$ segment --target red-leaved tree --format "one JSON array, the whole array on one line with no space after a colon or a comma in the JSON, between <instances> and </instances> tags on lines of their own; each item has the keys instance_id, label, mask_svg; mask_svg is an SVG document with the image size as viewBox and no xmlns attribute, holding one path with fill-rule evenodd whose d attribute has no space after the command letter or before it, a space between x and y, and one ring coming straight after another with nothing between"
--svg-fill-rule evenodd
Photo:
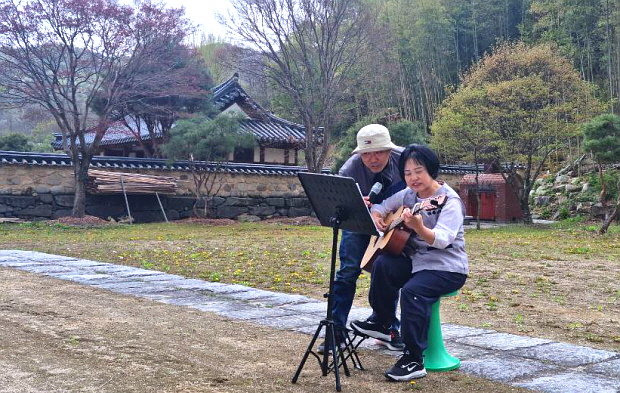
<instances>
[{"instance_id":1,"label":"red-leaved tree","mask_svg":"<svg viewBox=\"0 0 620 393\"><path fill-rule=\"evenodd\" d=\"M91 159L111 122L114 111L140 96L144 99L144 94L159 97L169 94L171 89L197 89L198 83L185 77L186 73L176 72L175 60L165 55L171 46L181 44L192 28L182 9L174 9L146 1L135 8L119 4L111 0L0 0L0 99L3 104L17 106L36 104L45 108L54 118L63 137L63 146L72 159L75 179L75 193L73 216L80 217L85 215L85 183ZM95 100L99 101L96 113L92 108ZM196 91L187 93L200 94Z\"/></svg>"}]
</instances>

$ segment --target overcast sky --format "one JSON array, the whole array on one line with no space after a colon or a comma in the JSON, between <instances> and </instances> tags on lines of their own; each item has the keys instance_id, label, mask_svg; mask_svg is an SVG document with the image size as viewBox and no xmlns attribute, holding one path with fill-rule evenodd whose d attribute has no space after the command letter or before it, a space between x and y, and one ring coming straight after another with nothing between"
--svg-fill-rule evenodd
<instances>
[{"instance_id":1,"label":"overcast sky","mask_svg":"<svg viewBox=\"0 0 620 393\"><path fill-rule=\"evenodd\" d=\"M215 13L218 12L226 15L227 11L230 7L230 4L228 0L163 0L165 4L171 7L185 7L186 15L196 24L201 25L201 29L207 34L212 34L223 37L225 34L225 30L217 21L215 17Z\"/></svg>"},{"instance_id":2,"label":"overcast sky","mask_svg":"<svg viewBox=\"0 0 620 393\"><path fill-rule=\"evenodd\" d=\"M227 16L227 10L232 9L229 0L161 0L166 6L175 8L184 7L186 14L194 24L199 25L200 31L205 33L205 35L212 34L223 38L226 34L225 28L218 23L215 17L216 12ZM133 0L120 0L121 3L128 4L133 4Z\"/></svg>"}]
</instances>

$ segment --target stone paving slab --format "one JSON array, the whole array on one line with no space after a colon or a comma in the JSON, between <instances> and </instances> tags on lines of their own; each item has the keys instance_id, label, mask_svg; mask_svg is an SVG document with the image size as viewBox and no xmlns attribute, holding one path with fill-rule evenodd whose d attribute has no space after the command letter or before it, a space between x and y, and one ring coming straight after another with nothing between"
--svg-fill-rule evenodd
<instances>
[{"instance_id":1,"label":"stone paving slab","mask_svg":"<svg viewBox=\"0 0 620 393\"><path fill-rule=\"evenodd\" d=\"M273 292L264 290L252 288L246 291L230 293L225 295L227 297L238 300L245 301L261 299L265 299L271 297L277 297L277 294Z\"/></svg>"},{"instance_id":2,"label":"stone paving slab","mask_svg":"<svg viewBox=\"0 0 620 393\"><path fill-rule=\"evenodd\" d=\"M185 306L206 312L213 312L225 317L246 320L252 323L311 334L315 333L321 320L326 317L326 302L299 295L279 293L237 285L203 281L146 269L41 253L12 250L0 250L0 266L21 269L121 293L179 306ZM595 392L600 393L620 393L620 353L601 350L543 339L497 332L497 331L450 324L443 324L442 331L447 350L462 361L461 372L549 393ZM375 344L375 339L366 339L359 347L394 356L400 355L397 351L389 351L383 346ZM371 313L372 309L354 307L350 314L350 320L367 318ZM323 327L316 345L323 341L324 331Z\"/></svg>"},{"instance_id":3,"label":"stone paving slab","mask_svg":"<svg viewBox=\"0 0 620 393\"><path fill-rule=\"evenodd\" d=\"M613 358L618 356L618 353L565 343L553 343L512 351L511 354L539 360L548 361L562 366L571 367L581 366L593 363L596 363Z\"/></svg>"},{"instance_id":4,"label":"stone paving slab","mask_svg":"<svg viewBox=\"0 0 620 393\"><path fill-rule=\"evenodd\" d=\"M575 372L570 372L556 375L544 376L533 379L527 382L513 383L514 386L522 387L549 393L618 393L620 390L620 381L600 376L596 376Z\"/></svg>"},{"instance_id":5,"label":"stone paving slab","mask_svg":"<svg viewBox=\"0 0 620 393\"><path fill-rule=\"evenodd\" d=\"M23 266L22 269L30 272L43 274L48 275L55 273L67 273L75 270L65 266L58 265L42 264L37 265Z\"/></svg>"},{"instance_id":6,"label":"stone paving slab","mask_svg":"<svg viewBox=\"0 0 620 393\"><path fill-rule=\"evenodd\" d=\"M116 289L113 291L117 292L130 295L139 296L141 297L146 294L155 294L173 289L173 287L154 286L145 283L145 285L141 286L131 287Z\"/></svg>"},{"instance_id":7,"label":"stone paving slab","mask_svg":"<svg viewBox=\"0 0 620 393\"><path fill-rule=\"evenodd\" d=\"M291 305L303 303L307 303L309 301L308 297L303 296L299 295L294 295L282 293L278 293L272 292L272 296L261 298L254 299L249 302L259 305L275 307L278 306Z\"/></svg>"},{"instance_id":8,"label":"stone paving slab","mask_svg":"<svg viewBox=\"0 0 620 393\"><path fill-rule=\"evenodd\" d=\"M588 372L598 373L606 375L610 377L616 378L620 380L620 359L615 359L617 360L606 361L589 367L585 370Z\"/></svg>"},{"instance_id":9,"label":"stone paving slab","mask_svg":"<svg viewBox=\"0 0 620 393\"><path fill-rule=\"evenodd\" d=\"M502 382L509 382L519 378L535 375L544 372L560 370L557 366L546 364L539 361L520 358L515 356L498 354L491 354L465 360L461 362L460 370L466 373L489 379L498 380Z\"/></svg>"},{"instance_id":10,"label":"stone paving slab","mask_svg":"<svg viewBox=\"0 0 620 393\"><path fill-rule=\"evenodd\" d=\"M125 271L117 272L115 275L122 278L125 277L137 278L138 279L143 277L156 276L165 276L165 273L148 270L133 268L135 269Z\"/></svg>"},{"instance_id":11,"label":"stone paving slab","mask_svg":"<svg viewBox=\"0 0 620 393\"><path fill-rule=\"evenodd\" d=\"M116 282L112 281L92 284L100 288L104 288L109 290L114 291L130 288L144 288L146 287L156 289L160 287L154 286L149 283L144 282L135 280L129 281Z\"/></svg>"},{"instance_id":12,"label":"stone paving slab","mask_svg":"<svg viewBox=\"0 0 620 393\"><path fill-rule=\"evenodd\" d=\"M487 329L475 328L466 326L462 326L450 324L442 324L442 335L444 340L448 340L470 336L479 336L483 334L496 333L496 331Z\"/></svg>"},{"instance_id":13,"label":"stone paving slab","mask_svg":"<svg viewBox=\"0 0 620 393\"><path fill-rule=\"evenodd\" d=\"M0 265L7 267L12 267L22 269L29 266L46 266L42 263L36 262L30 260L26 260L16 259L11 258L10 260L0 262Z\"/></svg>"},{"instance_id":14,"label":"stone paving slab","mask_svg":"<svg viewBox=\"0 0 620 393\"><path fill-rule=\"evenodd\" d=\"M478 358L492 353L492 351L474 346L467 345L458 343L451 341L445 341L444 339L446 349L451 355L460 359L461 360L465 360L474 358Z\"/></svg>"},{"instance_id":15,"label":"stone paving slab","mask_svg":"<svg viewBox=\"0 0 620 393\"><path fill-rule=\"evenodd\" d=\"M230 294L236 292L241 292L251 290L252 288L246 286L235 284L208 283L211 284L207 285L200 289L216 294ZM185 285L182 284L178 287L184 289L189 289ZM218 285L212 285L213 284L220 284Z\"/></svg>"},{"instance_id":16,"label":"stone paving slab","mask_svg":"<svg viewBox=\"0 0 620 393\"><path fill-rule=\"evenodd\" d=\"M62 261L77 260L78 258L49 254L31 251L27 251L9 250L10 251L15 251L14 255L18 255L22 258L28 260L35 260L42 263L52 263Z\"/></svg>"},{"instance_id":17,"label":"stone paving slab","mask_svg":"<svg viewBox=\"0 0 620 393\"><path fill-rule=\"evenodd\" d=\"M293 329L293 330L301 333L313 335L318 327L321 320L321 318L317 319L314 325L309 326L305 326ZM323 338L325 335L325 328L322 328L319 337Z\"/></svg>"},{"instance_id":18,"label":"stone paving slab","mask_svg":"<svg viewBox=\"0 0 620 393\"><path fill-rule=\"evenodd\" d=\"M114 274L116 276L120 277L122 273L127 273L134 272L136 268L128 266L117 265L109 264L102 264L104 265L90 267L91 270L102 273Z\"/></svg>"},{"instance_id":19,"label":"stone paving slab","mask_svg":"<svg viewBox=\"0 0 620 393\"><path fill-rule=\"evenodd\" d=\"M175 282L182 283L186 281L187 279L181 276L169 274L162 274L164 275L144 276L139 278L139 280L144 281L150 281Z\"/></svg>"},{"instance_id":20,"label":"stone paving slab","mask_svg":"<svg viewBox=\"0 0 620 393\"><path fill-rule=\"evenodd\" d=\"M56 264L75 268L87 268L111 265L107 263L93 261L89 260L80 259L78 260L67 260L56 262Z\"/></svg>"},{"instance_id":21,"label":"stone paving slab","mask_svg":"<svg viewBox=\"0 0 620 393\"><path fill-rule=\"evenodd\" d=\"M257 319L266 319L272 317L288 316L295 315L289 310L287 310L276 308L250 307L246 310L234 310L226 312L224 316L232 318L240 319L244 320Z\"/></svg>"},{"instance_id":22,"label":"stone paving slab","mask_svg":"<svg viewBox=\"0 0 620 393\"><path fill-rule=\"evenodd\" d=\"M212 282L194 279L184 279L176 285L177 288L182 289L187 289L200 290L212 292L215 292L215 288L225 287L227 285L220 283L216 282Z\"/></svg>"},{"instance_id":23,"label":"stone paving slab","mask_svg":"<svg viewBox=\"0 0 620 393\"><path fill-rule=\"evenodd\" d=\"M257 323L261 325L273 327L278 329L287 330L303 327L312 327L316 328L317 324L317 320L308 316L292 315L287 315L289 316L273 317L256 320L256 324Z\"/></svg>"},{"instance_id":24,"label":"stone paving slab","mask_svg":"<svg viewBox=\"0 0 620 393\"><path fill-rule=\"evenodd\" d=\"M350 323L351 321L360 320L365 320L372 314L371 310L369 313L369 308L367 308L353 307L350 312L349 315L348 322Z\"/></svg>"},{"instance_id":25,"label":"stone paving slab","mask_svg":"<svg viewBox=\"0 0 620 393\"><path fill-rule=\"evenodd\" d=\"M551 340L538 338L534 338L504 333L490 333L484 335L460 338L455 340L456 341L463 344L468 344L490 349L501 350L507 351L519 348L531 347L552 342Z\"/></svg>"},{"instance_id":26,"label":"stone paving slab","mask_svg":"<svg viewBox=\"0 0 620 393\"><path fill-rule=\"evenodd\" d=\"M231 301L214 300L210 301L206 301L202 303L194 305L189 305L189 307L197 309L204 312L212 312L219 313L226 312L227 310L244 308L251 307L246 305L239 305L238 303Z\"/></svg>"},{"instance_id":27,"label":"stone paving slab","mask_svg":"<svg viewBox=\"0 0 620 393\"><path fill-rule=\"evenodd\" d=\"M312 314L321 314L326 317L327 307L327 302L321 302L313 300L306 303L282 306L288 310L305 313Z\"/></svg>"},{"instance_id":28,"label":"stone paving slab","mask_svg":"<svg viewBox=\"0 0 620 393\"><path fill-rule=\"evenodd\" d=\"M107 279L109 280L115 276L104 274L77 274L63 274L57 275L54 277L61 279L85 284L94 285L96 281Z\"/></svg>"},{"instance_id":29,"label":"stone paving slab","mask_svg":"<svg viewBox=\"0 0 620 393\"><path fill-rule=\"evenodd\" d=\"M199 294L194 291L188 290L181 290L172 289L168 290L159 290L152 292L145 292L140 294L141 297L148 298L152 300L166 302L166 300L191 300L194 302L189 304L198 304L202 302L212 300L212 298L206 295Z\"/></svg>"}]
</instances>

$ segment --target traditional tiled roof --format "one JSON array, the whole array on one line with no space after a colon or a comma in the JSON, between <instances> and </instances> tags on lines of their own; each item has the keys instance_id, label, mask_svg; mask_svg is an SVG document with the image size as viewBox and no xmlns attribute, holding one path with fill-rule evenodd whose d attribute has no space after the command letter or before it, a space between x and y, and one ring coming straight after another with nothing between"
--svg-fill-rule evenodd
<instances>
[{"instance_id":1,"label":"traditional tiled roof","mask_svg":"<svg viewBox=\"0 0 620 393\"><path fill-rule=\"evenodd\" d=\"M479 173L478 176L478 181L482 184L501 184L505 183L503 175L499 173ZM464 183L471 184L476 183L475 174L468 174L463 177L462 182Z\"/></svg>"},{"instance_id":2,"label":"traditional tiled roof","mask_svg":"<svg viewBox=\"0 0 620 393\"><path fill-rule=\"evenodd\" d=\"M125 126L122 121L116 121L110 125L100 143L99 146L105 146L129 143L136 143L137 139L133 132ZM147 141L151 139L145 123L141 121L140 127L139 127L141 139ZM62 136L59 134L54 134L55 139L52 143L52 147L58 150L62 149ZM91 132L85 132L84 137L87 144L93 143L95 132ZM162 138L162 133L157 130L154 133L156 138ZM129 124L136 133L138 128L134 124Z\"/></svg>"},{"instance_id":3,"label":"traditional tiled roof","mask_svg":"<svg viewBox=\"0 0 620 393\"><path fill-rule=\"evenodd\" d=\"M255 136L259 144L277 147L302 146L305 140L304 126L279 118L263 108L246 93L239 83L239 76L235 73L231 78L213 89L213 95L215 106L222 112L234 104L239 105L249 118L241 121L241 129L251 133ZM99 145L104 146L138 143L136 136L119 121L114 123L106 132ZM56 139L51 145L58 150L62 149L62 138L61 134L55 134ZM150 140L146 125L142 123L140 128L142 140ZM95 131L88 131L84 133L87 144L93 143ZM156 131L156 138L162 138L161 131ZM135 131L138 127L132 127Z\"/></svg>"},{"instance_id":4,"label":"traditional tiled roof","mask_svg":"<svg viewBox=\"0 0 620 393\"><path fill-rule=\"evenodd\" d=\"M91 163L91 168L147 169L172 170L190 171L189 163L185 161L176 161L171 163L163 159L99 156L94 156ZM0 151L0 165L59 166L71 166L71 158L65 154ZM238 173L272 175L283 175L294 176L301 171L307 171L307 167L265 164L228 163L221 165L202 162L199 166L230 173ZM475 173L475 165L442 165L439 173L454 174L468 174ZM326 168L322 173L329 173ZM501 174L492 174L499 176Z\"/></svg>"},{"instance_id":5,"label":"traditional tiled roof","mask_svg":"<svg viewBox=\"0 0 620 393\"><path fill-rule=\"evenodd\" d=\"M176 161L171 163L163 159L97 156L92 159L90 167L100 169L150 169L163 170L190 171L189 161ZM200 162L197 166L214 171L229 173L270 175L291 176L296 176L298 172L307 171L307 167L281 165L234 163L230 162L223 164ZM71 167L71 158L65 154L0 151L0 166L7 165L42 166L56 166ZM325 174L329 170L324 170Z\"/></svg>"},{"instance_id":6,"label":"traditional tiled roof","mask_svg":"<svg viewBox=\"0 0 620 393\"><path fill-rule=\"evenodd\" d=\"M305 141L305 130L303 125L294 123L276 116L263 108L247 94L238 81L239 77L236 72L230 79L214 88L213 95L215 105L220 111L224 111L234 104L237 104L248 115L249 119L242 121L242 129L253 133L256 137L259 143L264 143L301 144Z\"/></svg>"}]
</instances>

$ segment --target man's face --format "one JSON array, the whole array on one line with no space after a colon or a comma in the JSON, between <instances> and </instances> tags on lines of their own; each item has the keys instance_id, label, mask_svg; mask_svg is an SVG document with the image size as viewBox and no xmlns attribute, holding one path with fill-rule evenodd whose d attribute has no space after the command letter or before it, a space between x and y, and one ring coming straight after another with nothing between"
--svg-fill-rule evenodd
<instances>
[{"instance_id":1,"label":"man's face","mask_svg":"<svg viewBox=\"0 0 620 393\"><path fill-rule=\"evenodd\" d=\"M391 149L379 151L371 152L367 152L361 153L361 157L362 161L366 167L370 169L374 173L378 173L382 171L386 166L388 162L390 157Z\"/></svg>"}]
</instances>

